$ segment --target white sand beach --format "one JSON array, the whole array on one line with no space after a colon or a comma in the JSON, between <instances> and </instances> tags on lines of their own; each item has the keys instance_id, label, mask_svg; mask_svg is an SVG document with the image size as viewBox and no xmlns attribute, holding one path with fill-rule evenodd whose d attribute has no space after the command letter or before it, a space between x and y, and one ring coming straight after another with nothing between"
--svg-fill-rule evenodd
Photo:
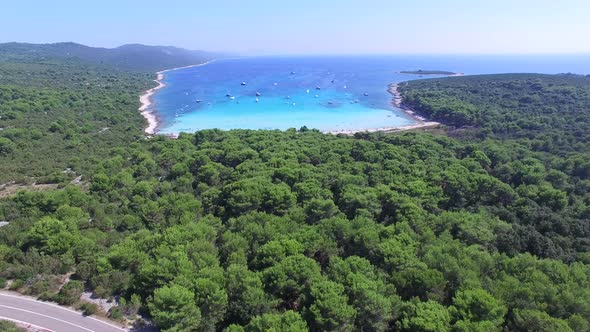
<instances>
[{"instance_id":1,"label":"white sand beach","mask_svg":"<svg viewBox=\"0 0 590 332\"><path fill-rule=\"evenodd\" d=\"M419 129L435 128L441 125L440 123L428 120L418 115L412 110L404 105L401 94L399 90L400 83L395 83L390 85L388 91L393 95L392 102L393 106L400 109L417 123L411 125L396 127L367 128L365 129L345 129L326 131L323 133L330 134L339 134L352 135L358 132L395 132ZM151 108L153 95L160 89L167 85L163 82L165 73L175 70L206 65L216 60L212 60L204 63L180 67L165 70L157 72L157 78L153 81L157 82L157 86L146 91L140 97L140 101L141 105L139 109L140 113L144 116L149 125L145 128L145 133L149 135L155 134L158 126L158 120L155 114L155 110ZM168 135L173 139L178 135Z\"/></svg>"},{"instance_id":2,"label":"white sand beach","mask_svg":"<svg viewBox=\"0 0 590 332\"><path fill-rule=\"evenodd\" d=\"M152 104L152 96L160 89L161 89L167 85L163 81L164 77L164 73L180 69L202 66L210 63L216 60L211 60L204 63L180 67L165 70L157 72L157 78L153 81L157 83L156 87L146 90L139 98L141 105L139 109L140 113L147 121L148 125L144 130L146 134L151 135L155 134L158 123L157 117L154 113L155 110L150 108Z\"/></svg>"}]
</instances>

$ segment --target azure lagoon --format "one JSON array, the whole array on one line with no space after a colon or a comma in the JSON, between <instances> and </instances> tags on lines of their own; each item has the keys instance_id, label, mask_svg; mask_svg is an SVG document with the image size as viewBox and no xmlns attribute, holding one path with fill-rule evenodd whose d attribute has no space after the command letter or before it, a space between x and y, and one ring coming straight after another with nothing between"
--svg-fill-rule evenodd
<instances>
[{"instance_id":1,"label":"azure lagoon","mask_svg":"<svg viewBox=\"0 0 590 332\"><path fill-rule=\"evenodd\" d=\"M157 134L174 134L216 128L224 130L239 129L281 129L306 127L328 132L345 132L413 125L417 121L391 104L392 97L388 90L389 84L416 79L424 79L441 76L427 75L399 74L404 70L439 70L475 74L518 72L559 73L567 72L590 73L589 56L406 56L334 56L280 57L253 57L218 60L205 65L178 69L165 72L163 82L167 85L154 94L150 107L158 119Z\"/></svg>"}]
</instances>

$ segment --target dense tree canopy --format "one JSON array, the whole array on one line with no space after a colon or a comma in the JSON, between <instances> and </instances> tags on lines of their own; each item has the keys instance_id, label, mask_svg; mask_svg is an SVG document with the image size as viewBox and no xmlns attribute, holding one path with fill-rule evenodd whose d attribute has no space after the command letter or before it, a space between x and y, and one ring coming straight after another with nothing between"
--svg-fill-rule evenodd
<instances>
[{"instance_id":1,"label":"dense tree canopy","mask_svg":"<svg viewBox=\"0 0 590 332\"><path fill-rule=\"evenodd\" d=\"M136 139L142 121L128 123L129 131L121 130L111 150L96 142L102 151L81 156L72 166L89 180L88 186L68 185L58 190L42 192L23 191L0 202L0 219L11 222L0 229L0 278L12 280L11 288L70 304L85 288L104 298L120 296L119 304L108 313L114 318L145 311L165 331L499 331L503 330L590 331L590 226L590 167L584 135L577 136L556 124L547 137L525 128L511 133L479 122L492 100L485 85L502 86L500 78L419 81L403 87L409 103L433 92L438 98L456 98L471 83L470 99L447 105L447 119L465 117L473 128L450 132L454 137L424 133L358 134L353 137L325 135L313 130L262 131L238 130L231 131L209 130L167 138ZM584 119L590 96L581 92L585 86L568 82L586 79L565 76L502 77L516 85L539 79L548 96L572 88L571 103L559 98L558 102ZM30 122L43 135L65 135L85 117L64 106L60 115L75 124ZM32 137L12 138L0 134L21 148L11 159L29 150ZM523 100L511 115L531 122L531 110ZM40 92L13 85L0 88L34 97ZM56 290L51 279L72 272L69 282ZM9 105L26 119L31 106ZM137 95L137 85L117 88L127 96ZM56 96L76 94L74 87ZM135 111L137 104L128 105L125 112ZM572 148L557 149L566 140ZM515 91L503 103L520 96ZM88 95L101 92L89 87Z\"/></svg>"},{"instance_id":2,"label":"dense tree canopy","mask_svg":"<svg viewBox=\"0 0 590 332\"><path fill-rule=\"evenodd\" d=\"M0 239L4 245L4 278L26 280L34 275L74 270L76 278L102 296L138 296L163 329L235 329L256 330L266 326L281 326L283 319L293 319L311 330L383 330L388 329L442 331L454 328L462 330L496 330L511 324L567 324L572 320L585 323L590 317L590 273L580 234L546 232L518 213L524 203L543 209L546 203L526 203L528 194L494 176L486 150L448 138L423 134L373 135L363 138L329 136L313 131L208 131L172 139L158 138L113 151L113 155L98 164L88 193L71 185L60 191L41 193L21 193L3 204L4 217L14 222L0 230ZM549 208L546 213L565 217L564 210ZM176 317L180 311L190 312L191 321ZM542 180L551 190L558 191L546 181L547 171L542 169ZM528 253L558 260L536 258Z\"/></svg>"},{"instance_id":3,"label":"dense tree canopy","mask_svg":"<svg viewBox=\"0 0 590 332\"><path fill-rule=\"evenodd\" d=\"M74 178L75 174L65 170L70 167L86 175L98 160L107 155L108 150L143 138L141 127L144 121L137 111L139 92L150 86L150 75L143 73L129 73L111 69L88 67L75 63L63 63L57 61L35 63L0 63L0 169L0 183L15 181L25 183L46 183L65 182Z\"/></svg>"}]
</instances>

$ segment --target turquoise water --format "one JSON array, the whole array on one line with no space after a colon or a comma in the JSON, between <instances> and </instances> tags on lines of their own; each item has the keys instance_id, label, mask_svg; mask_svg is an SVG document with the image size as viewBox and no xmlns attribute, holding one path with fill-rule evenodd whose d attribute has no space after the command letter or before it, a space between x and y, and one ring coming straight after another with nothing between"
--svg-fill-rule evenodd
<instances>
[{"instance_id":1,"label":"turquoise water","mask_svg":"<svg viewBox=\"0 0 590 332\"><path fill-rule=\"evenodd\" d=\"M371 128L397 127L414 124L413 120L391 105L391 95L387 92L388 84L421 78L415 75L399 74L400 70L425 69L445 70L470 74L517 72L559 73L564 72L590 73L589 56L551 57L521 57L386 56L326 57L262 57L219 60L206 65L167 72L164 81L167 86L154 94L152 107L159 121L158 133L194 132L203 129L217 128L225 130L234 129L285 129L305 126L325 131L359 130Z\"/></svg>"}]
</instances>

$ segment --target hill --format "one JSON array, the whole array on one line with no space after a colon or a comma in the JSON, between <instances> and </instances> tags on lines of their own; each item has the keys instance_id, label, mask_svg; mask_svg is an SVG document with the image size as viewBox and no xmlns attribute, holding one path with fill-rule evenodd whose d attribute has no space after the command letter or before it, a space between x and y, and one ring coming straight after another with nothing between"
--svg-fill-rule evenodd
<instances>
[{"instance_id":1,"label":"hill","mask_svg":"<svg viewBox=\"0 0 590 332\"><path fill-rule=\"evenodd\" d=\"M82 173L96 163L95 159L107 155L110 148L128 144L143 137L142 128L145 120L137 110L139 106L138 95L153 85L154 72L141 72L120 70L110 66L92 65L79 59L60 59L53 55L50 59L46 51L46 60L31 60L35 58L40 59L38 55L0 61L0 170L0 186L13 182L41 184L72 180L71 174L63 173L68 167ZM12 56L18 53L11 52Z\"/></svg>"},{"instance_id":2,"label":"hill","mask_svg":"<svg viewBox=\"0 0 590 332\"><path fill-rule=\"evenodd\" d=\"M130 44L111 49L91 47L71 42L47 44L40 44L18 43L13 42L0 44L0 62L49 62L57 60L67 60L92 65L107 66L130 71L146 71L150 72L205 62L219 56L213 53L201 51L193 51L170 46L150 46L138 44Z\"/></svg>"},{"instance_id":3,"label":"hill","mask_svg":"<svg viewBox=\"0 0 590 332\"><path fill-rule=\"evenodd\" d=\"M435 70L424 70L420 69L418 70L408 70L400 71L401 74L425 75L458 75L458 73L453 72L449 71Z\"/></svg>"},{"instance_id":4,"label":"hill","mask_svg":"<svg viewBox=\"0 0 590 332\"><path fill-rule=\"evenodd\" d=\"M539 139L557 135L567 137L563 142L557 142L555 152L588 149L587 145L590 139L590 77L570 74L553 75L537 74L496 74L421 80L411 81L400 85L399 89L402 95L404 104L429 118L442 122L449 126L460 127L467 126L477 128L480 135L491 135L495 137ZM585 146L571 146L573 142L585 143Z\"/></svg>"}]
</instances>

